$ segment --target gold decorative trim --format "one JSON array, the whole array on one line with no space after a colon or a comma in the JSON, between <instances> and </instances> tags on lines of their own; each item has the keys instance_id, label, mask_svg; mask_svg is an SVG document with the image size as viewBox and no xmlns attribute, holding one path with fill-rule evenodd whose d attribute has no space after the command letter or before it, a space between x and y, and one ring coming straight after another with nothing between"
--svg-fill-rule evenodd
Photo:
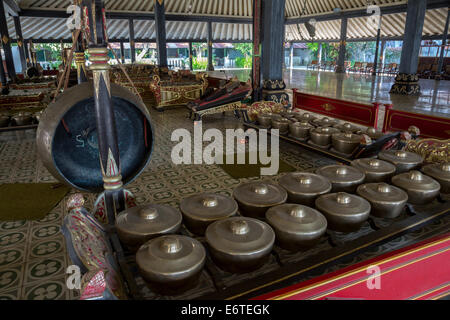
<instances>
[{"instance_id":1,"label":"gold decorative trim","mask_svg":"<svg viewBox=\"0 0 450 320\"><path fill-rule=\"evenodd\" d=\"M328 103L325 104L321 106L325 111L331 111L337 109L334 106Z\"/></svg>"}]
</instances>

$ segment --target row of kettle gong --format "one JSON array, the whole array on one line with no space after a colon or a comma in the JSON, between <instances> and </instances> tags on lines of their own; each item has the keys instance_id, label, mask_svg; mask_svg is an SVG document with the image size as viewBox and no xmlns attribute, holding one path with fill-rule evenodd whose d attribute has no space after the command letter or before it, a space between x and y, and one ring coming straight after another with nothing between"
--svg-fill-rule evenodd
<instances>
[{"instance_id":1,"label":"row of kettle gong","mask_svg":"<svg viewBox=\"0 0 450 320\"><path fill-rule=\"evenodd\" d=\"M19 112L10 116L8 113L0 113L0 128L2 128L10 126L10 125L15 126L21 126L30 125L34 123L38 123L42 112L41 111L34 113L34 114L30 112Z\"/></svg>"},{"instance_id":2,"label":"row of kettle gong","mask_svg":"<svg viewBox=\"0 0 450 320\"><path fill-rule=\"evenodd\" d=\"M336 121L326 117L318 119L308 113L301 114L297 112L288 112L280 114L264 113L258 114L258 121L259 125L265 128L279 129L280 134L289 134L291 137L301 141L308 141L308 143L325 149L332 147L334 151L344 154L352 154L355 149L360 145L364 135L366 144L373 139L375 140L383 136L383 132L377 132L374 128L362 129L349 123L340 124ZM293 114L291 116L285 115L289 113Z\"/></svg>"},{"instance_id":3,"label":"row of kettle gong","mask_svg":"<svg viewBox=\"0 0 450 320\"><path fill-rule=\"evenodd\" d=\"M442 178L447 174L447 179L442 188L435 179L416 170L419 163L404 172L405 168L381 159L360 159L354 161L351 166L334 165L318 168L316 173L298 172L288 173L281 177L278 184L260 181L244 183L235 188L232 197L219 194L207 193L197 194L181 200L179 210L169 206L153 204L131 208L119 214L116 220L116 229L121 241L136 253L136 261L142 276L154 290L165 293L190 288L196 284L205 263L206 249L202 243L193 238L178 234L182 223L193 235L204 237L210 257L223 270L234 273L251 271L260 267L269 256L275 241L283 248L292 251L303 250L314 246L327 229L343 232L356 231L371 215L387 218L395 218L401 213L407 201L425 203L432 201L438 196L440 190L448 192L450 166L446 164L425 166L421 169L426 173L442 170L438 175ZM396 150L392 154L404 159Z\"/></svg>"}]
</instances>

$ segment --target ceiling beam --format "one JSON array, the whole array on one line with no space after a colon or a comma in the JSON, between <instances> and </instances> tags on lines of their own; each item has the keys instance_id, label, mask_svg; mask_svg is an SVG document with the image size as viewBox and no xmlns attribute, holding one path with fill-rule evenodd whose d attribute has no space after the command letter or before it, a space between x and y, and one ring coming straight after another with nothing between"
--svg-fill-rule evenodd
<instances>
[{"instance_id":1,"label":"ceiling beam","mask_svg":"<svg viewBox=\"0 0 450 320\"><path fill-rule=\"evenodd\" d=\"M337 39L315 39L314 41L302 40L297 40L289 41L290 42L297 43L326 42L326 43L335 42L337 43L341 40ZM347 38L346 42L364 42L375 41L378 39L375 37L365 37L363 38ZM444 35L423 35L421 40L441 40L443 36ZM403 36L391 36L389 37L381 37L380 40L389 41L401 41L403 40ZM446 38L450 39L450 33Z\"/></svg>"},{"instance_id":2,"label":"ceiling beam","mask_svg":"<svg viewBox=\"0 0 450 320\"><path fill-rule=\"evenodd\" d=\"M166 21L179 21L202 22L230 23L251 24L253 19L249 18L244 18L229 16L200 15L199 15L166 14ZM44 10L24 9L20 11L20 16L29 17L52 18L67 18L70 16L65 11L59 10ZM117 19L150 20L155 20L155 16L154 13L137 12L106 12L106 18L111 19Z\"/></svg>"},{"instance_id":3,"label":"ceiling beam","mask_svg":"<svg viewBox=\"0 0 450 320\"><path fill-rule=\"evenodd\" d=\"M31 40L35 43L60 43L61 41L64 43L72 43L72 39L25 39L25 42L29 42ZM202 42L206 43L208 39L170 39L166 40L166 43L179 43L198 42ZM250 40L213 40L212 43L248 43L253 42ZM156 43L156 39L144 38L136 38L134 43ZM128 43L130 41L127 39L118 39L113 38L109 39L109 43L120 42ZM12 39L11 42L15 43L18 39Z\"/></svg>"},{"instance_id":4,"label":"ceiling beam","mask_svg":"<svg viewBox=\"0 0 450 320\"><path fill-rule=\"evenodd\" d=\"M335 20L345 18L351 18L364 17L372 15L372 13L367 13L367 9L366 8L362 9L358 9L344 10L338 13L329 13L299 17L291 18L286 18L285 24L299 24L307 22L314 18L317 21L324 21ZM389 5L384 5L380 6L381 13L382 15L399 13L403 13L407 11L407 6L406 2L401 4ZM444 8L449 7L448 0L427 0L427 10L433 9Z\"/></svg>"},{"instance_id":5,"label":"ceiling beam","mask_svg":"<svg viewBox=\"0 0 450 320\"><path fill-rule=\"evenodd\" d=\"M5 12L10 15L13 16L18 16L20 11L20 8L17 3L13 0L3 0Z\"/></svg>"}]
</instances>

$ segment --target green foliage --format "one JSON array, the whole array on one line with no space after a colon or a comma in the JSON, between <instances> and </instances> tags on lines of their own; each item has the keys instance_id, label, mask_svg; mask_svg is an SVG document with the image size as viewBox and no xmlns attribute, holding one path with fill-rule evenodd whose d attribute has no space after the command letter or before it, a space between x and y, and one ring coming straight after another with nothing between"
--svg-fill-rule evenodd
<instances>
[{"instance_id":1,"label":"green foliage","mask_svg":"<svg viewBox=\"0 0 450 320\"><path fill-rule=\"evenodd\" d=\"M375 50L376 43L375 41L372 41L368 42L351 42L347 43L346 50L346 60L348 60L352 61L352 65L355 62L368 62L368 57L372 58L374 54Z\"/></svg>"},{"instance_id":2,"label":"green foliage","mask_svg":"<svg viewBox=\"0 0 450 320\"><path fill-rule=\"evenodd\" d=\"M207 66L207 60L201 60L196 57L193 57L193 69L196 70L206 70Z\"/></svg>"},{"instance_id":3,"label":"green foliage","mask_svg":"<svg viewBox=\"0 0 450 320\"><path fill-rule=\"evenodd\" d=\"M316 41L315 43L307 43L307 46L310 51L310 55L312 59L317 59L318 57L318 51L319 45Z\"/></svg>"},{"instance_id":4,"label":"green foliage","mask_svg":"<svg viewBox=\"0 0 450 320\"><path fill-rule=\"evenodd\" d=\"M234 44L234 49L235 49L241 52L244 56L244 57L248 57L252 56L253 48L253 44L251 43L238 43Z\"/></svg>"},{"instance_id":5,"label":"green foliage","mask_svg":"<svg viewBox=\"0 0 450 320\"><path fill-rule=\"evenodd\" d=\"M335 60L338 56L339 50L339 44L335 43L327 43L323 42L322 45L322 61L331 61ZM319 43L315 42L313 43L307 43L307 46L310 51L310 55L312 60L314 60L318 59L318 55Z\"/></svg>"},{"instance_id":6,"label":"green foliage","mask_svg":"<svg viewBox=\"0 0 450 320\"><path fill-rule=\"evenodd\" d=\"M399 48L393 47L391 48L386 48L385 53L385 62L386 64L391 63L398 63L400 62L401 52L401 47Z\"/></svg>"},{"instance_id":7,"label":"green foliage","mask_svg":"<svg viewBox=\"0 0 450 320\"><path fill-rule=\"evenodd\" d=\"M57 43L43 43L39 44L34 44L35 49L39 58L42 58L42 62L44 60L44 56L46 61L61 61L61 45Z\"/></svg>"},{"instance_id":8,"label":"green foliage","mask_svg":"<svg viewBox=\"0 0 450 320\"><path fill-rule=\"evenodd\" d=\"M250 57L243 57L241 58L236 58L235 63L236 67L239 68L251 68L252 66L252 58Z\"/></svg>"},{"instance_id":9,"label":"green foliage","mask_svg":"<svg viewBox=\"0 0 450 320\"><path fill-rule=\"evenodd\" d=\"M337 43L323 43L322 46L322 60L325 61L332 61L336 60L339 54L339 44Z\"/></svg>"}]
</instances>

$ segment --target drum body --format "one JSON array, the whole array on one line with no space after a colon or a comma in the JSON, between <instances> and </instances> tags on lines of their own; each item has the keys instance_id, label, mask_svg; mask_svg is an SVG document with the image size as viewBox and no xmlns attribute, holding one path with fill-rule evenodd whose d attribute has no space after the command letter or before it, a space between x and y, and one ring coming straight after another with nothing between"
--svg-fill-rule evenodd
<instances>
[{"instance_id":1,"label":"drum body","mask_svg":"<svg viewBox=\"0 0 450 320\"><path fill-rule=\"evenodd\" d=\"M50 104L42 114L37 132L37 153L47 169L56 179L82 191L99 192L103 190L103 182L99 157L93 85L90 81L68 89L57 98L56 102ZM146 166L150 159L153 143L153 133L149 114L144 104L130 91L116 84L111 84L111 94L119 147L122 179L124 186L134 180Z\"/></svg>"}]
</instances>

